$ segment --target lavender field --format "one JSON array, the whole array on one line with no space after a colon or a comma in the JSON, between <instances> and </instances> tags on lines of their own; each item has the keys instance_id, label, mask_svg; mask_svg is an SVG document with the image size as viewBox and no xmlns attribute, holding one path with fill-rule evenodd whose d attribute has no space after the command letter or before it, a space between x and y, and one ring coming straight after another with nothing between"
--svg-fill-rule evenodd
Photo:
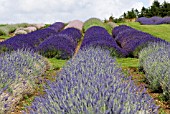
<instances>
[{"instance_id":1,"label":"lavender field","mask_svg":"<svg viewBox=\"0 0 170 114\"><path fill-rule=\"evenodd\" d=\"M24 30L30 30L27 33L19 32L10 38L0 42L0 114L20 114L24 113L33 114L147 114L170 113L170 43L162 38L157 37L145 32L136 29L126 25L118 25L112 22L104 22L97 18L90 18L84 22L77 20L70 21L69 23L60 22L56 22L48 26L42 26L35 29L30 27ZM123 67L119 63L120 60L130 60L137 59L140 63L134 62L137 67L127 67L131 69L134 68L142 74L144 81L137 84L134 77L125 72ZM154 98L150 93L159 93L160 102L167 106L166 107L161 105L157 102L158 98ZM169 20L169 19L154 17L152 19L158 19L161 24ZM139 18L137 21L143 24L147 24L147 18ZM26 104L21 106L22 102ZM151 23L155 25L159 23ZM148 92L149 90L153 92Z\"/></svg>"}]
</instances>

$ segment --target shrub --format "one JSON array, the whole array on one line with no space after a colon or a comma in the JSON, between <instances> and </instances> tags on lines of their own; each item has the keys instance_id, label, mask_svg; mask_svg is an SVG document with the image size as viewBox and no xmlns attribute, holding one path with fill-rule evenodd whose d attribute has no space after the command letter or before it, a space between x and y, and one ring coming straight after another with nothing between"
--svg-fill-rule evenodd
<instances>
[{"instance_id":1,"label":"shrub","mask_svg":"<svg viewBox=\"0 0 170 114\"><path fill-rule=\"evenodd\" d=\"M83 27L84 31L86 31L90 28L94 26L99 26L105 28L108 32L110 35L112 32L112 27L107 24L103 23L100 19L95 18L91 18L86 21L84 23Z\"/></svg>"},{"instance_id":2,"label":"shrub","mask_svg":"<svg viewBox=\"0 0 170 114\"><path fill-rule=\"evenodd\" d=\"M35 79L41 76L45 71L47 67L47 64L43 57L35 53L31 50L25 50L24 49L20 50L14 51L10 53L4 53L0 55L0 79L0 113L4 113L4 111L7 111L14 108L14 105L16 105L22 97L19 96L27 93L29 94L33 91L24 91L32 88L35 83ZM14 100L17 99L17 101ZM20 91L15 91L18 90ZM9 91L10 89L10 93Z\"/></svg>"},{"instance_id":3,"label":"shrub","mask_svg":"<svg viewBox=\"0 0 170 114\"><path fill-rule=\"evenodd\" d=\"M162 17L155 16L150 18L142 17L137 19L137 22L141 23L139 24L148 25L152 25L165 24L170 24L170 17L166 17L162 18Z\"/></svg>"},{"instance_id":4,"label":"shrub","mask_svg":"<svg viewBox=\"0 0 170 114\"><path fill-rule=\"evenodd\" d=\"M42 55L47 57L50 58L54 57L59 59L59 58L63 59L67 59L72 57L75 51L77 44L78 40L80 39L82 34L81 33L78 29L73 28L69 28L64 30L63 31L56 35L54 35L50 37L42 43L37 47L37 51L39 51Z\"/></svg>"},{"instance_id":5,"label":"shrub","mask_svg":"<svg viewBox=\"0 0 170 114\"><path fill-rule=\"evenodd\" d=\"M152 41L159 42L165 42L165 41L159 38L157 38L147 33L140 31L134 29L125 25L121 25L123 26L119 26L114 28L113 33L115 37L116 42L119 44L122 49L126 50L129 56L134 56L138 55L139 51L149 42L154 42ZM133 55L134 54L136 55Z\"/></svg>"},{"instance_id":6,"label":"shrub","mask_svg":"<svg viewBox=\"0 0 170 114\"><path fill-rule=\"evenodd\" d=\"M170 81L170 68L169 70L170 66L170 53L169 48L170 50L170 44L166 43L152 43L146 48L145 48L140 52L139 57L140 62L140 66L142 66L144 71L145 71L147 80L148 80L150 87L155 91L159 91L160 89L160 87L163 91L163 95L167 98L165 99L170 99L170 85L169 87Z\"/></svg>"},{"instance_id":7,"label":"shrub","mask_svg":"<svg viewBox=\"0 0 170 114\"><path fill-rule=\"evenodd\" d=\"M91 46L95 47L96 46L100 46L105 47L111 50L112 50L113 57L114 56L126 56L127 52L126 54L126 51L125 51L119 47L115 41L107 31L102 27L96 26L94 26L90 28L86 31L81 47L79 48L83 49L82 48Z\"/></svg>"},{"instance_id":8,"label":"shrub","mask_svg":"<svg viewBox=\"0 0 170 114\"><path fill-rule=\"evenodd\" d=\"M57 32L60 32L64 27L65 26L64 23L60 22L55 22L55 23L49 26L48 28L53 30Z\"/></svg>"},{"instance_id":9,"label":"shrub","mask_svg":"<svg viewBox=\"0 0 170 114\"><path fill-rule=\"evenodd\" d=\"M46 39L48 39L49 36L57 34L57 32L56 32L58 28L58 30L59 32L61 28L59 27L56 29L56 31L53 30L48 28L43 29L32 32L25 35L19 35L12 37L8 39L3 42L0 43L0 52L1 52L5 49L3 48L7 48L4 50L15 50L25 48L30 48L34 50L35 50L36 47L40 44Z\"/></svg>"},{"instance_id":10,"label":"shrub","mask_svg":"<svg viewBox=\"0 0 170 114\"><path fill-rule=\"evenodd\" d=\"M143 91L139 88L135 87L133 82L131 80L124 77L122 72L118 67L114 59L108 55L110 52L106 50L101 50L101 48L87 48L89 49L84 49L78 52L78 54L72 60L68 61L66 66L62 70L57 77L56 82L49 82L45 90L46 94L45 96L37 97L32 104L29 110L31 114L42 113L58 113L56 114L65 113L78 113L85 114L89 113L96 114L111 114L115 113L124 114L124 113L128 114L141 113L139 112L150 113L157 113L157 106L153 103L153 99Z\"/></svg>"}]
</instances>

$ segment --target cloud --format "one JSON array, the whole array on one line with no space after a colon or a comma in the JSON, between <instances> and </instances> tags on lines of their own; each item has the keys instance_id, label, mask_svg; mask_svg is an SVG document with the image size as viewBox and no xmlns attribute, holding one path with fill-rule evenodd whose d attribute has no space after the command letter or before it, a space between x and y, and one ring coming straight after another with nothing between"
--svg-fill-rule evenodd
<instances>
[{"instance_id":1,"label":"cloud","mask_svg":"<svg viewBox=\"0 0 170 114\"><path fill-rule=\"evenodd\" d=\"M56 21L58 21L67 22L71 20L78 19L84 21L91 17L96 17L101 19L110 18L108 17L112 15L115 17L119 17L125 12L132 9L133 8L137 9L136 8L140 10L141 8L144 4L142 1L136 0L129 0L131 1L125 0L75 0L14 0L0 0L1 4L0 11L1 18L0 19L0 23L19 23L23 22L34 23L52 23Z\"/></svg>"}]
</instances>

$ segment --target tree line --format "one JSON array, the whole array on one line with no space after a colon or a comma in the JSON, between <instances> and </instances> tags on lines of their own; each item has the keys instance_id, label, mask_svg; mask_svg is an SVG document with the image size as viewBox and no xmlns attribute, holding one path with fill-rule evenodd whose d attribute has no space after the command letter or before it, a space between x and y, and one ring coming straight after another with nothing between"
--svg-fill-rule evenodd
<instances>
[{"instance_id":1,"label":"tree line","mask_svg":"<svg viewBox=\"0 0 170 114\"><path fill-rule=\"evenodd\" d=\"M138 11L137 9L132 8L131 11L123 12L125 13L121 16L125 19L129 19L143 17L148 17L159 16L161 17L170 16L170 3L169 3L165 1L161 4L160 3L158 0L154 0L154 1L150 7L146 8L143 6L141 10L142 11Z\"/></svg>"}]
</instances>

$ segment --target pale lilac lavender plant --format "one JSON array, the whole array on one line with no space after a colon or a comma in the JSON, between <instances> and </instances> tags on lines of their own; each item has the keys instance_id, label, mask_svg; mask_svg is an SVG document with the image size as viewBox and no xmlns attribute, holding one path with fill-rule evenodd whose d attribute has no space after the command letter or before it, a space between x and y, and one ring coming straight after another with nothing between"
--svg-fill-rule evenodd
<instances>
[{"instance_id":1,"label":"pale lilac lavender plant","mask_svg":"<svg viewBox=\"0 0 170 114\"><path fill-rule=\"evenodd\" d=\"M68 61L66 65L58 75L56 81L57 82L48 82L48 85L45 90L47 95L39 97L36 97L31 107L28 108L30 114L36 114L40 113L47 114L64 114L68 113L75 114L73 113L80 114L123 114L131 114L143 112L146 113L157 113L158 107L154 103L152 98L147 94L140 87L136 87L133 82L130 78L125 78L121 70L114 59L108 55L111 53L107 50L103 50L100 46L95 48L91 47L91 48L80 50L76 56L72 59Z\"/></svg>"}]
</instances>

